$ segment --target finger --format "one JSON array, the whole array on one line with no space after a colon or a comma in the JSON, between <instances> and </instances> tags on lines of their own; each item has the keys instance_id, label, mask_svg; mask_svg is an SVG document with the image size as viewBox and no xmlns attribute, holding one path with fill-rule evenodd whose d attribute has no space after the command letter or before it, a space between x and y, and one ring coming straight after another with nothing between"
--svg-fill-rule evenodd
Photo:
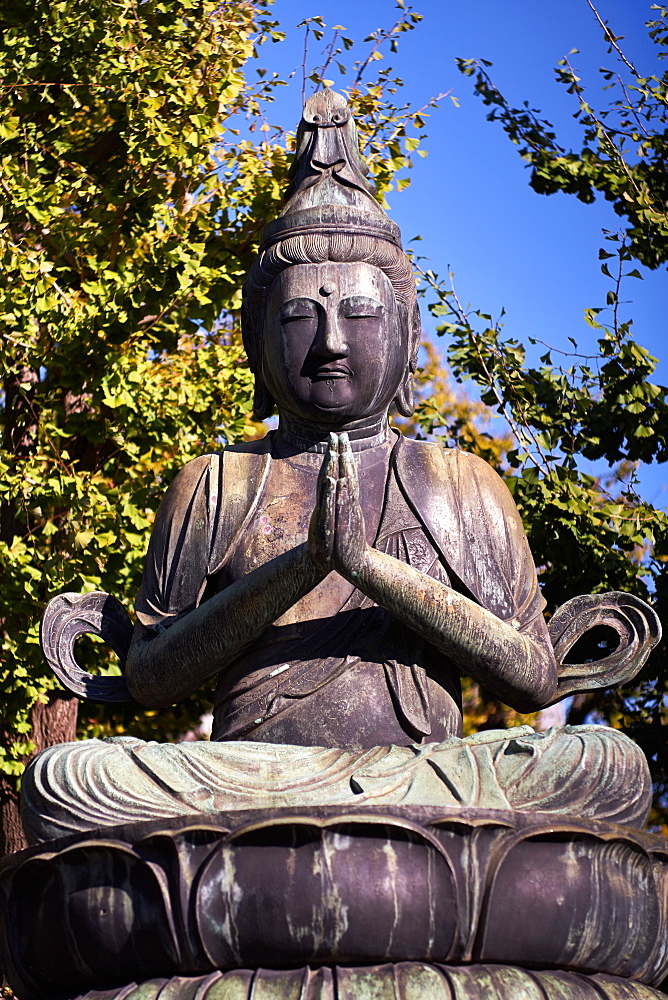
<instances>
[{"instance_id":1,"label":"finger","mask_svg":"<svg viewBox=\"0 0 668 1000\"><path fill-rule=\"evenodd\" d=\"M330 476L324 476L320 474L316 507L311 518L309 526L309 546L311 554L321 568L326 568L331 559L334 542L336 519L336 504L337 480Z\"/></svg>"},{"instance_id":2,"label":"finger","mask_svg":"<svg viewBox=\"0 0 668 1000\"><path fill-rule=\"evenodd\" d=\"M327 508L328 512L333 512L335 507L337 492L337 484L338 480L333 477L328 476L324 484L323 496L324 504Z\"/></svg>"},{"instance_id":3,"label":"finger","mask_svg":"<svg viewBox=\"0 0 668 1000\"><path fill-rule=\"evenodd\" d=\"M331 477L327 478L326 489L321 508L322 526L322 539L324 547L324 552L329 560L331 559L335 542L337 517L337 503L338 481Z\"/></svg>"},{"instance_id":4,"label":"finger","mask_svg":"<svg viewBox=\"0 0 668 1000\"><path fill-rule=\"evenodd\" d=\"M363 561L366 544L363 516L360 508L351 502L350 489L350 481L346 478L340 478L337 483L336 502L336 533L332 553L334 567L341 573L349 579L356 573Z\"/></svg>"},{"instance_id":5,"label":"finger","mask_svg":"<svg viewBox=\"0 0 668 1000\"><path fill-rule=\"evenodd\" d=\"M338 468L340 476L345 476L345 473L343 465L343 455L351 451L350 442L347 432L342 432L338 437L338 447L339 461Z\"/></svg>"},{"instance_id":6,"label":"finger","mask_svg":"<svg viewBox=\"0 0 668 1000\"><path fill-rule=\"evenodd\" d=\"M326 479L336 480L339 475L339 448L338 439L335 434L330 434L330 438L327 449L324 456L318 479L318 490L321 490Z\"/></svg>"},{"instance_id":7,"label":"finger","mask_svg":"<svg viewBox=\"0 0 668 1000\"><path fill-rule=\"evenodd\" d=\"M319 491L317 507L324 526L331 522L335 514L337 490L337 480L330 476L325 476L322 480Z\"/></svg>"},{"instance_id":8,"label":"finger","mask_svg":"<svg viewBox=\"0 0 668 1000\"><path fill-rule=\"evenodd\" d=\"M339 507L343 510L348 502L349 497L348 482L345 477L340 477L337 482L336 498L337 508Z\"/></svg>"},{"instance_id":9,"label":"finger","mask_svg":"<svg viewBox=\"0 0 668 1000\"><path fill-rule=\"evenodd\" d=\"M341 442L339 462L339 474L347 480L348 484L348 494L351 502L356 506L359 502L359 481L356 463L347 434L340 436L346 440Z\"/></svg>"},{"instance_id":10,"label":"finger","mask_svg":"<svg viewBox=\"0 0 668 1000\"><path fill-rule=\"evenodd\" d=\"M333 547L333 557L336 564L345 565L347 561L348 549L348 541L350 529L350 506L346 479L340 478L337 482L335 535Z\"/></svg>"}]
</instances>

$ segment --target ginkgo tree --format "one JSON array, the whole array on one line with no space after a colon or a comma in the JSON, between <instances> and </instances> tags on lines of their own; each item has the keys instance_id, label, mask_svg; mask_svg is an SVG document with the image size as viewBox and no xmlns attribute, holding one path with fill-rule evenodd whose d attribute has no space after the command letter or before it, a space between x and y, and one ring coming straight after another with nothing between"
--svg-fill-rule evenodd
<instances>
[{"instance_id":1,"label":"ginkgo tree","mask_svg":"<svg viewBox=\"0 0 668 1000\"><path fill-rule=\"evenodd\" d=\"M76 736L77 702L65 695L42 661L38 636L40 613L54 593L102 589L131 607L158 498L176 471L191 457L262 430L252 421L252 385L238 335L239 293L264 221L275 216L285 187L292 138L266 120L275 88L284 84L274 73L258 69L257 53L282 38L267 0L183 0L179 4L128 0L16 0L0 10L0 187L2 191L0 313L3 392L0 464L0 598L2 730L0 734L0 801L5 851L22 843L16 808L18 780L28 756L43 745ZM343 78L362 125L363 143L382 198L421 141L425 114L392 103L400 82L379 57L421 18L401 2L394 24L371 35ZM133 731L167 739L185 732L206 706L205 695L159 717L149 712L132 717ZM123 732L130 716L85 703L79 713L79 736ZM318 87L354 43L338 28L317 69L304 68L304 86ZM98 645L86 661L117 670ZM308 30L322 33L322 19Z\"/></svg>"},{"instance_id":2,"label":"ginkgo tree","mask_svg":"<svg viewBox=\"0 0 668 1000\"><path fill-rule=\"evenodd\" d=\"M5 851L21 845L16 805L18 781L28 755L51 742L75 737L78 710L43 664L38 637L40 611L54 594L102 589L131 608L154 511L167 483L188 458L262 432L251 416L252 385L239 338L240 290L265 220L275 216L286 182L293 137L270 123L272 95L287 82L260 66L271 66L271 46L283 38L268 0L183 0L178 5L147 0L37 0L29 5L18 0L0 10L0 157L2 278L0 285L3 396L0 465L0 689L4 710L0 742L0 803ZM528 527L551 609L576 592L622 588L650 597L646 574L651 571L659 607L665 599L665 523L627 487L610 496L578 470L577 455L596 448L616 465L663 454L665 394L651 385L652 362L617 316L606 330L600 312L589 316L599 335L601 361L574 375L550 365L525 369L523 347L502 336L499 326L461 309L453 293L430 271L424 285L434 289L456 374L478 380L485 403L502 411L515 438L493 440L480 407L454 394L431 351L412 431L445 436L505 469ZM421 19L400 1L395 22L357 45L339 26L329 30L320 17L307 18L301 27L316 54L305 59L295 96L332 81L351 98L379 195L407 186L412 155L421 149L428 110L397 105L401 82L381 58ZM155 739L179 738L207 708L206 692L167 712L130 714L83 702L78 708L79 736L132 732ZM615 724L641 723L651 733L664 716L650 709L662 682L651 670L634 696L597 707ZM98 644L80 651L86 665L119 669ZM618 256L633 252L628 240L613 247Z\"/></svg>"}]
</instances>

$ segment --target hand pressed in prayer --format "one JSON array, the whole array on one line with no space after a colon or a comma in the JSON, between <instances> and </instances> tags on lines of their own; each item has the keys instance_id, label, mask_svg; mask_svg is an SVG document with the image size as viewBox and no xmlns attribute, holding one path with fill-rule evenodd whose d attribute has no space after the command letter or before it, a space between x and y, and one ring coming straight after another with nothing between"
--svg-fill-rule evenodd
<instances>
[{"instance_id":1,"label":"hand pressed in prayer","mask_svg":"<svg viewBox=\"0 0 668 1000\"><path fill-rule=\"evenodd\" d=\"M361 506L358 473L348 437L345 433L339 436L339 462L335 512L335 528L332 560L335 569L343 576L351 581L355 579L362 567L369 548L366 537L364 517Z\"/></svg>"},{"instance_id":2,"label":"hand pressed in prayer","mask_svg":"<svg viewBox=\"0 0 668 1000\"><path fill-rule=\"evenodd\" d=\"M360 503L358 475L348 436L344 434L331 434L318 479L316 507L311 518L309 532L309 551L317 567L324 573L334 569L347 578L354 578L363 564L368 548L365 532L364 519Z\"/></svg>"},{"instance_id":3,"label":"hand pressed in prayer","mask_svg":"<svg viewBox=\"0 0 668 1000\"><path fill-rule=\"evenodd\" d=\"M317 488L316 505L310 520L308 542L309 553L317 568L324 574L329 573L333 567L333 554L336 513L336 497L339 461L339 447L337 435L331 433L329 442L318 477Z\"/></svg>"}]
</instances>

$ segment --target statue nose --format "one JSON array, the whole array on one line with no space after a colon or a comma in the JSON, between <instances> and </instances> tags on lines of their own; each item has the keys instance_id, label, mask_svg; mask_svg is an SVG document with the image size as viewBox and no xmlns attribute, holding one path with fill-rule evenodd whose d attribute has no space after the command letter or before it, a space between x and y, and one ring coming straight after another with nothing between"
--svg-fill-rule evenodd
<instances>
[{"instance_id":1,"label":"statue nose","mask_svg":"<svg viewBox=\"0 0 668 1000\"><path fill-rule=\"evenodd\" d=\"M349 348L338 321L338 317L325 314L321 322L314 348L315 353L322 357L346 357L349 353Z\"/></svg>"}]
</instances>

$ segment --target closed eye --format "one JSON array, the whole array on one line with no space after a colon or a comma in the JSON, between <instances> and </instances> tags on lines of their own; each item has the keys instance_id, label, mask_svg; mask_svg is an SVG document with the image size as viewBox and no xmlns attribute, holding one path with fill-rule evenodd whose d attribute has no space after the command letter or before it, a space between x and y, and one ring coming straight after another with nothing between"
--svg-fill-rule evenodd
<instances>
[{"instance_id":1,"label":"closed eye","mask_svg":"<svg viewBox=\"0 0 668 1000\"><path fill-rule=\"evenodd\" d=\"M342 301L339 308L339 315L346 320L363 320L378 319L382 317L383 311L383 307L380 302L369 296L359 295L350 296Z\"/></svg>"},{"instance_id":2,"label":"closed eye","mask_svg":"<svg viewBox=\"0 0 668 1000\"><path fill-rule=\"evenodd\" d=\"M280 311L280 320L281 326L292 322L311 321L317 320L317 304L305 298L295 298L285 303Z\"/></svg>"}]
</instances>

